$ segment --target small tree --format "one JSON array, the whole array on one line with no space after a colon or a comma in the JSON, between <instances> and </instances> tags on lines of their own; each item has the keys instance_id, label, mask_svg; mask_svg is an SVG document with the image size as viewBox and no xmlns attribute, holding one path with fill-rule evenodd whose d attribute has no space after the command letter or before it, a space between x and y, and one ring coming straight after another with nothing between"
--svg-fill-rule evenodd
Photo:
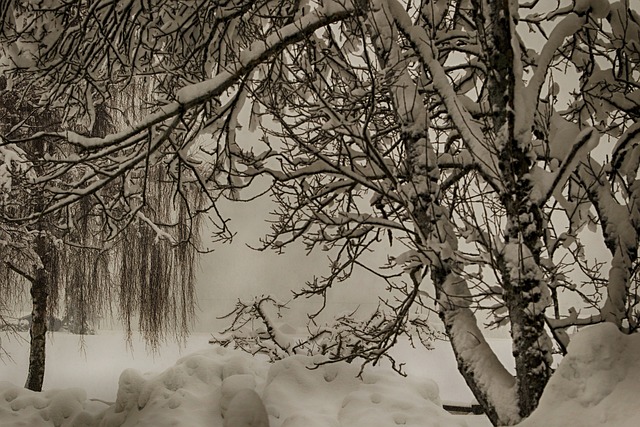
<instances>
[{"instance_id":1,"label":"small tree","mask_svg":"<svg viewBox=\"0 0 640 427\"><path fill-rule=\"evenodd\" d=\"M13 11L8 21L25 18L31 30L14 32L5 53L13 60L8 69L22 68L47 81L49 101L58 93L71 111L88 110L87 94L109 98L109 84L124 84L136 74L155 81L150 114L121 132L97 139L70 132L39 133L77 148L79 158L71 157L55 170L61 175L91 165L79 192L55 184L47 212L65 208L86 195L102 191L117 177L129 176L152 158L172 158L178 171L188 170L212 202L218 195L242 199L244 190L264 176L279 207L264 246L279 250L300 239L309 250L328 249L332 257L329 274L312 282L300 295L325 297L330 288L361 267L374 274L394 292L369 321L351 328L360 339L347 345L348 353L376 362L409 324L425 324L416 310L437 310L449 337L462 375L494 424L513 424L532 413L551 374L552 338L561 353L567 347L569 327L604 321L614 322L625 333L637 328L637 254L640 217L638 198L638 78L640 17L623 1L585 0L566 5L473 0L284 2L280 0L242 1L227 6L206 2L117 1L97 8L81 1L57 3L55 9ZM478 309L490 313L493 325L509 325L517 375L510 375L489 347L475 317ZM407 248L390 259L391 274L381 274L367 264L363 254L389 237ZM588 228L596 229L612 258L599 263L582 243ZM577 308L564 305L561 293L577 293L586 304ZM200 135L211 135L199 158L191 155ZM86 9L82 26L64 26L65 20ZM249 141L240 137L241 122L257 136ZM206 174L199 166L204 157L211 163ZM239 306L238 319L253 305ZM576 77L558 85L564 73ZM227 232L224 221L219 223L221 236Z\"/></svg>"}]
</instances>

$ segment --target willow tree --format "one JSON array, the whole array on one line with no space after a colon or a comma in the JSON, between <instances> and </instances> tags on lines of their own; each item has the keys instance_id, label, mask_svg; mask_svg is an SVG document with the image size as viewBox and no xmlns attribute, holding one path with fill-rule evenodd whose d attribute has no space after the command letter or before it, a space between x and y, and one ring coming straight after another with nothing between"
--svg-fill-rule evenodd
<instances>
[{"instance_id":1,"label":"willow tree","mask_svg":"<svg viewBox=\"0 0 640 427\"><path fill-rule=\"evenodd\" d=\"M347 282L353 271L364 268L392 292L367 321L343 316L337 326L318 331L307 347L287 345L270 327L256 339L273 340L285 352L304 351L328 337L322 348L336 360L379 360L401 335L413 327L426 329L426 312L437 311L449 337L462 375L494 424L512 424L532 413L552 372L552 351L565 352L571 327L605 321L630 334L638 328L637 261L639 224L638 146L639 18L627 1L585 0L548 5L537 2L467 0L377 1L323 0L312 3L276 0L240 1L234 3L137 1L89 2L48 0L48 9L6 7L5 20L20 28L5 51L12 60L6 70L21 68L47 84L44 98L66 104L71 111L90 111L91 100L110 97L109 84L126 84L135 75L155 81L149 114L117 133L96 139L72 130L33 134L31 138L49 137L78 150L55 169L60 176L90 168L64 183L81 188L74 192L52 182L47 213L63 209L129 175L152 159L171 157L177 170L189 171L210 201L221 195L240 200L253 183L271 182L270 193L279 205L265 245L279 251L299 239L311 250L327 250L332 258L327 276L314 279L299 295L325 297L335 283ZM505 369L488 345L475 315L487 312L494 326L510 327L516 375ZM382 272L367 264L365 253L389 238L405 247ZM602 262L582 242L589 229L595 230L611 257ZM268 322L258 303L238 306L239 322L248 314ZM79 26L64 26L80 10L89 10ZM568 306L561 295L576 293L584 305ZM221 219L219 230L223 237L227 224Z\"/></svg>"},{"instance_id":2,"label":"willow tree","mask_svg":"<svg viewBox=\"0 0 640 427\"><path fill-rule=\"evenodd\" d=\"M129 200L123 203L119 188L113 185L64 209L41 215L46 209L47 191L41 182L55 181L72 192L80 189L66 186L65 178L59 179L50 164L62 164L70 149L47 138L39 138L19 147L14 144L4 144L2 151L2 211L6 220L3 224L3 262L0 268L3 280L0 290L5 304L20 302L24 284L29 286L33 305L30 326L30 351L27 388L40 391L44 382L46 334L50 317L62 310L70 333L88 334L101 317L118 313L130 337L133 317L138 317L138 328L151 346L155 346L169 333L184 339L194 312L194 292L196 257L199 247L200 220L196 211L200 207L201 193L193 191L186 182L178 191L162 162L135 171L137 178L128 178ZM5 86L2 92L0 112L4 137L20 138L35 130L48 131L59 129L63 120L71 121L75 130L84 128L93 136L107 134L134 117L133 108L144 111L141 101L147 92L139 85L129 87L127 92L110 101L92 105L92 117L84 122L65 117L65 112L53 105L39 106L37 85L23 83L16 79L17 87ZM135 199L135 186L144 186L144 195ZM70 176L78 177L79 169ZM27 220L13 220L25 216Z\"/></svg>"}]
</instances>

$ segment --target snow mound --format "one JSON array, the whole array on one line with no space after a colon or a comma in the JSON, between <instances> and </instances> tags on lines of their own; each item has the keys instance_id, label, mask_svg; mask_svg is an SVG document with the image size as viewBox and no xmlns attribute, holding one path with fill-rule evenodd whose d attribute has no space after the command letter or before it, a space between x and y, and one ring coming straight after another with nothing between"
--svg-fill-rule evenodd
<instances>
[{"instance_id":1,"label":"snow mound","mask_svg":"<svg viewBox=\"0 0 640 427\"><path fill-rule=\"evenodd\" d=\"M86 393L81 389L50 390L39 393L22 388L7 382L0 382L0 425L4 427L47 427L51 426L60 427L75 427L94 426L99 419L98 414L108 406L103 403L87 400Z\"/></svg>"},{"instance_id":2,"label":"snow mound","mask_svg":"<svg viewBox=\"0 0 640 427\"><path fill-rule=\"evenodd\" d=\"M8 383L0 383L0 426L61 427L163 427L167 426L206 427L387 427L397 425L428 427L465 427L465 421L442 410L437 386L432 380L403 378L386 368L369 367L359 376L359 365L344 362L325 365L323 357L294 356L272 364L241 352L222 348L210 348L182 358L172 367L159 374L143 374L129 368L121 373L116 402L110 405L87 400L84 390L73 389L34 393Z\"/></svg>"},{"instance_id":3,"label":"snow mound","mask_svg":"<svg viewBox=\"0 0 640 427\"><path fill-rule=\"evenodd\" d=\"M269 427L269 418L265 407L259 395L253 389L242 389L236 393L229 403L228 409L224 414L224 427Z\"/></svg>"},{"instance_id":4,"label":"snow mound","mask_svg":"<svg viewBox=\"0 0 640 427\"><path fill-rule=\"evenodd\" d=\"M143 376L134 370L125 370L120 377L116 403L105 411L100 427L122 427L137 426L141 427L170 426L222 426L224 412L231 406L233 397L242 389L252 389L258 386L264 370L255 359L245 353L231 352L221 348L200 351L182 358L172 367L160 374Z\"/></svg>"},{"instance_id":5,"label":"snow mound","mask_svg":"<svg viewBox=\"0 0 640 427\"><path fill-rule=\"evenodd\" d=\"M636 427L640 418L640 408L637 402L637 397L640 393L640 335L623 335L613 324L605 323L584 329L573 338L568 349L568 353L562 361L546 388L541 398L539 406L519 427L532 427L536 426L557 427L598 427L603 426Z\"/></svg>"},{"instance_id":6,"label":"snow mound","mask_svg":"<svg viewBox=\"0 0 640 427\"><path fill-rule=\"evenodd\" d=\"M295 427L334 426L366 427L404 425L427 426L466 426L442 409L436 384L429 380L415 382L383 369L367 369L358 380L359 366L355 364L340 363L317 366L325 360L320 357L293 356L275 363L269 371L264 392L264 401L273 418L271 426Z\"/></svg>"}]
</instances>

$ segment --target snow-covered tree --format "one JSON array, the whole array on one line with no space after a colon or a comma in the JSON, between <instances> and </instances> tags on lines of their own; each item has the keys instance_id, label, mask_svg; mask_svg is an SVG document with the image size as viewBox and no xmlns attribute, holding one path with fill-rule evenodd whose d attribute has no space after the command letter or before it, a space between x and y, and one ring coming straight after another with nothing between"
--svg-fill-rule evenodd
<instances>
[{"instance_id":1,"label":"snow-covered tree","mask_svg":"<svg viewBox=\"0 0 640 427\"><path fill-rule=\"evenodd\" d=\"M564 351L573 327L607 320L630 334L637 329L638 239L640 220L638 171L640 18L628 1L588 0L541 2L466 0L320 0L315 2L274 0L218 2L104 1L99 2L46 0L35 5L30 2L6 2L3 10L4 74L42 80L42 103L64 106L69 116L93 120L95 105L141 76L153 87L148 115L119 132L97 138L70 130L32 134L31 138L49 137L76 150L58 161L50 175L65 184L47 181L47 213L66 208L84 197L121 184L126 196L126 181L147 164L165 160L178 181L185 170L212 203L221 195L241 200L253 183L271 182L270 193L279 206L264 246L281 250L294 241L303 241L309 250L327 250L332 259L328 276L314 280L299 295L324 297L334 284L348 279L355 268L371 272L392 291L370 322L345 321L360 340L346 348L367 360L377 361L400 334L425 324L422 312L437 311L453 347L462 375L494 424L514 424L533 411L551 374L552 350ZM475 315L488 311L492 325L510 327L517 375L508 373L487 344ZM390 251L389 269L382 272L367 264L367 251L382 247ZM601 259L585 241L595 235L611 255ZM256 306L240 304L238 320ZM228 233L224 219L217 218L221 237ZM144 185L131 194L144 197Z\"/></svg>"}]
</instances>

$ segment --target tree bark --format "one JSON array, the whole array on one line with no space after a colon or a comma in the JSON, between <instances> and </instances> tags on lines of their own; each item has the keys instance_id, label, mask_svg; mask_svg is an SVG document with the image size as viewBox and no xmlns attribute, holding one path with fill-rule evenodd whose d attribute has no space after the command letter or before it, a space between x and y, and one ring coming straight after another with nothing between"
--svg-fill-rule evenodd
<instances>
[{"instance_id":1,"label":"tree bark","mask_svg":"<svg viewBox=\"0 0 640 427\"><path fill-rule=\"evenodd\" d=\"M52 228L50 217L41 217L33 226L32 231L37 234L34 243L34 250L39 258L40 263L34 266L34 272L30 291L32 299L32 318L30 330L30 349L28 373L25 388L34 391L42 391L45 372L46 350L46 335L48 327L48 317L49 295L52 289L55 269L55 248L50 239L49 232ZM44 171L38 162L45 158L45 154L51 149L50 144L44 140L32 142L30 153L30 157L35 160L35 171L38 176L42 176ZM41 190L33 193L33 209L37 212L43 212L45 208L45 202ZM49 123L44 123L45 128L51 127Z\"/></svg>"},{"instance_id":2,"label":"tree bark","mask_svg":"<svg viewBox=\"0 0 640 427\"><path fill-rule=\"evenodd\" d=\"M35 247L41 261L41 265L37 266L35 272L34 279L31 284L32 310L32 318L30 330L30 349L28 373L25 388L34 391L41 391L44 381L46 353L47 311L49 291L50 270L52 258L47 249L52 249L47 246L46 237L41 235L36 238Z\"/></svg>"},{"instance_id":3,"label":"tree bark","mask_svg":"<svg viewBox=\"0 0 640 427\"><path fill-rule=\"evenodd\" d=\"M507 225L504 233L505 245L498 263L504 290L503 296L509 315L516 369L518 406L521 418L526 418L534 410L551 375L551 341L545 330L545 310L548 297L548 288L540 268L540 253L542 245L542 215L539 207L531 199L532 183L530 179L533 162L529 153L530 147L531 129L516 129L516 114L523 115L524 111L516 111L515 99L518 90L523 90L519 53L515 50L513 38L515 22L510 13L509 0L489 1L473 0L476 7L475 20L491 72L487 76L488 97L492 114L492 131L499 154L499 164L503 189L500 195L507 217Z\"/></svg>"}]
</instances>

